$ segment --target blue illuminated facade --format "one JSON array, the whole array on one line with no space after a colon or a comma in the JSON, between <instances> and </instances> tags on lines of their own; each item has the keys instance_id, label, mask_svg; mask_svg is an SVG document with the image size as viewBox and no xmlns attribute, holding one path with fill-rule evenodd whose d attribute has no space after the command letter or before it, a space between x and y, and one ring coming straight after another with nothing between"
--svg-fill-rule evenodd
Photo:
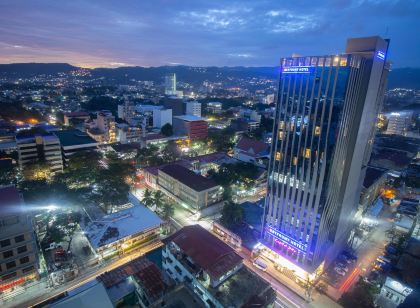
<instances>
[{"instance_id":1,"label":"blue illuminated facade","mask_svg":"<svg viewBox=\"0 0 420 308\"><path fill-rule=\"evenodd\" d=\"M281 65L268 178L263 237L264 244L301 266L313 270L327 258L331 259L345 246L354 225L353 217L357 208L360 191L365 169L370 156L377 114L382 103L388 70L387 63L378 57L379 53L388 48L388 42L378 37L349 40L345 55L294 57L281 59Z\"/></svg>"}]
</instances>

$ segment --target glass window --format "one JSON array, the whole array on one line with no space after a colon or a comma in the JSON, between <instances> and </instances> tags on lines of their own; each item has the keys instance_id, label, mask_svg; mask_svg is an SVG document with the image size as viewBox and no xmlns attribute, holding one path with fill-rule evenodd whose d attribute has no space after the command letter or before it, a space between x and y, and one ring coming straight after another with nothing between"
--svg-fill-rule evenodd
<instances>
[{"instance_id":1,"label":"glass window","mask_svg":"<svg viewBox=\"0 0 420 308\"><path fill-rule=\"evenodd\" d=\"M11 243L10 239L8 239L0 241L0 246L3 247L9 246Z\"/></svg>"},{"instance_id":2,"label":"glass window","mask_svg":"<svg viewBox=\"0 0 420 308\"><path fill-rule=\"evenodd\" d=\"M16 262L15 261L11 261L11 262L6 263L6 269L10 269L16 267Z\"/></svg>"},{"instance_id":3,"label":"glass window","mask_svg":"<svg viewBox=\"0 0 420 308\"><path fill-rule=\"evenodd\" d=\"M316 126L315 129L315 135L318 135L316 136L320 135L321 130L319 126Z\"/></svg>"},{"instance_id":4,"label":"glass window","mask_svg":"<svg viewBox=\"0 0 420 308\"><path fill-rule=\"evenodd\" d=\"M30 266L25 268L22 270L22 273L25 273L33 270L34 268L34 266Z\"/></svg>"},{"instance_id":5,"label":"glass window","mask_svg":"<svg viewBox=\"0 0 420 308\"><path fill-rule=\"evenodd\" d=\"M18 247L17 250L17 251L19 254L22 253L26 252L28 250L27 247L28 246L20 246L22 247Z\"/></svg>"},{"instance_id":6,"label":"glass window","mask_svg":"<svg viewBox=\"0 0 420 308\"><path fill-rule=\"evenodd\" d=\"M275 159L279 161L282 159L282 153L280 152L276 152L276 158Z\"/></svg>"},{"instance_id":7,"label":"glass window","mask_svg":"<svg viewBox=\"0 0 420 308\"><path fill-rule=\"evenodd\" d=\"M16 236L15 239L16 244L17 243L21 242L25 240L23 233L22 235Z\"/></svg>"},{"instance_id":8,"label":"glass window","mask_svg":"<svg viewBox=\"0 0 420 308\"><path fill-rule=\"evenodd\" d=\"M29 256L27 256L20 259L20 264L24 264L29 262Z\"/></svg>"},{"instance_id":9,"label":"glass window","mask_svg":"<svg viewBox=\"0 0 420 308\"><path fill-rule=\"evenodd\" d=\"M3 252L3 258L8 258L12 256L13 256L13 250L11 250Z\"/></svg>"}]
</instances>

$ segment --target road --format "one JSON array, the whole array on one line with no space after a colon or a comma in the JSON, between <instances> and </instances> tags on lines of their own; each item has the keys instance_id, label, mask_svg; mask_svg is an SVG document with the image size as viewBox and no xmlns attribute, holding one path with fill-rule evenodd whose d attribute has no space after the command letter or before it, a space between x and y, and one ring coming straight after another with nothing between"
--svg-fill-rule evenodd
<instances>
[{"instance_id":1,"label":"road","mask_svg":"<svg viewBox=\"0 0 420 308\"><path fill-rule=\"evenodd\" d=\"M30 307L39 304L52 298L64 292L72 290L94 279L105 272L110 271L131 261L134 259L162 246L162 242L154 242L121 258L107 264L102 264L86 270L80 275L73 280L58 288L50 288L46 289L38 286L36 289L29 292L26 291L18 296L16 296L9 302L3 302L1 307Z\"/></svg>"}]
</instances>

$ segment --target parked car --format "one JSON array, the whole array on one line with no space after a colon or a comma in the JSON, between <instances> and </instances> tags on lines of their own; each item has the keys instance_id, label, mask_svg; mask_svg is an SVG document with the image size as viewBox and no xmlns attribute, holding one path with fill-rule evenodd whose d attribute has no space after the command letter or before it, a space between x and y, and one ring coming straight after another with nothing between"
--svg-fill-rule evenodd
<instances>
[{"instance_id":1,"label":"parked car","mask_svg":"<svg viewBox=\"0 0 420 308\"><path fill-rule=\"evenodd\" d=\"M45 247L45 251L47 251L55 249L59 247L59 245L57 243L53 242L46 248Z\"/></svg>"}]
</instances>

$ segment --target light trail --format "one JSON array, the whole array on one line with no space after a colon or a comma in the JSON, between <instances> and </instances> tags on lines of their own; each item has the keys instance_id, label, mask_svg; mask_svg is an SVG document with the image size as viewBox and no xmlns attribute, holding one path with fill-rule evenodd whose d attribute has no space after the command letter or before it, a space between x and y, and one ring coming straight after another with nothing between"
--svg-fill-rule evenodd
<instances>
[{"instance_id":1,"label":"light trail","mask_svg":"<svg viewBox=\"0 0 420 308\"><path fill-rule=\"evenodd\" d=\"M352 272L349 277L345 280L341 286L340 285L339 291L343 292L343 293L347 291L358 276L358 275L360 272L360 268L356 267Z\"/></svg>"}]
</instances>

